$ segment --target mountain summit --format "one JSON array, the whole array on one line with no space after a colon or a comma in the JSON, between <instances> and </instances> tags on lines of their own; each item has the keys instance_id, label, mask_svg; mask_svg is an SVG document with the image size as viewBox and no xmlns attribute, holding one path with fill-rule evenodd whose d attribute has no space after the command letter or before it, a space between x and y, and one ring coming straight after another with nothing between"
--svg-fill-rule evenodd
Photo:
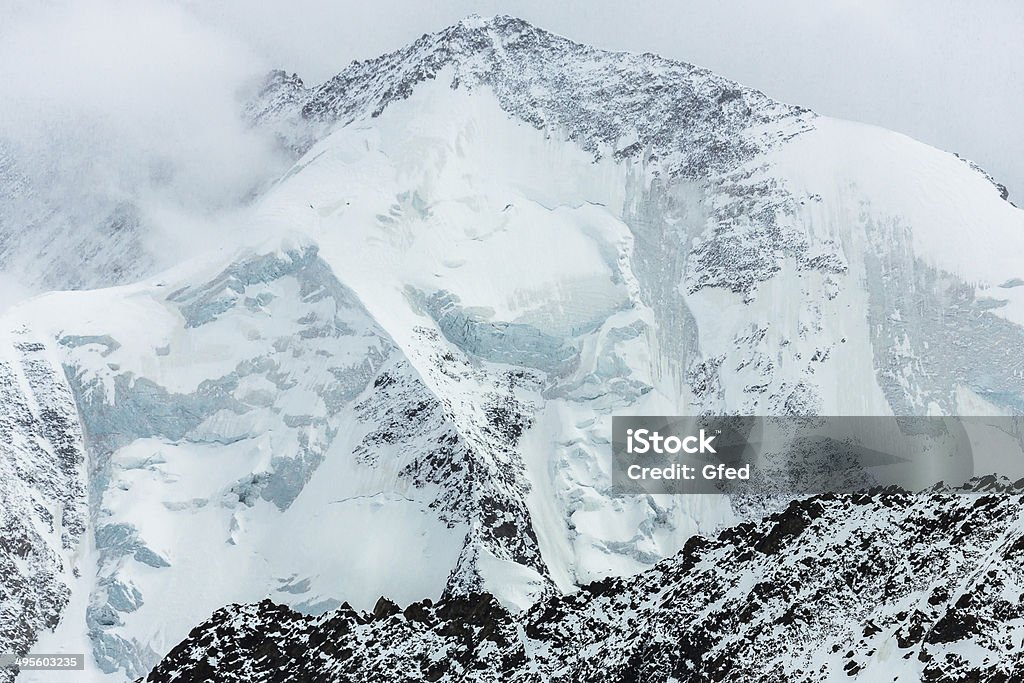
<instances>
[{"instance_id":1,"label":"mountain summit","mask_svg":"<svg viewBox=\"0 0 1024 683\"><path fill-rule=\"evenodd\" d=\"M514 17L500 16L486 19L473 16L434 34L426 34L408 47L368 61L355 62L324 84L308 89L298 77L274 71L247 110L254 122L274 122L293 146L300 150L309 144L311 130L320 132L368 114L375 118L395 102L409 98L419 83L443 77L452 89L490 89L504 112L537 128L556 132L598 157L609 154L620 160L635 159L658 164L670 176L701 177L736 165L774 142L774 134L752 128L785 121L795 135L814 116L805 109L778 104L763 94L698 67L652 55L603 51L553 34Z\"/></svg>"}]
</instances>

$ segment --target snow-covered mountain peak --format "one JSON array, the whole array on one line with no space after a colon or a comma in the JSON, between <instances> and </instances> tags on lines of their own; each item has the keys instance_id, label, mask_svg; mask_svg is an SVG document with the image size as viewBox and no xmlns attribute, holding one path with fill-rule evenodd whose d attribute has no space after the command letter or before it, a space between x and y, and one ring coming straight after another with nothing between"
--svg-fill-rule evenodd
<instances>
[{"instance_id":1,"label":"snow-covered mountain peak","mask_svg":"<svg viewBox=\"0 0 1024 683\"><path fill-rule=\"evenodd\" d=\"M777 141L781 130L789 136L807 128L814 115L802 108L779 104L760 93L698 67L648 54L611 52L584 45L546 31L517 18L501 15L486 19L471 17L435 33L425 34L409 46L371 60L354 62L324 84L307 89L298 77L274 71L247 110L254 122L271 122L288 144L302 151L334 124L344 125L356 119L379 116L391 103L408 98L419 83L439 77L442 72L452 89L490 87L508 115L573 141L598 157L609 153L619 159L644 159L673 176L694 177L730 168Z\"/></svg>"},{"instance_id":2,"label":"snow-covered mountain peak","mask_svg":"<svg viewBox=\"0 0 1024 683\"><path fill-rule=\"evenodd\" d=\"M481 15L476 13L472 13L459 21L458 25L462 26L468 29L475 29L484 28L497 22L499 18L506 19L510 17L499 15Z\"/></svg>"},{"instance_id":3,"label":"snow-covered mountain peak","mask_svg":"<svg viewBox=\"0 0 1024 683\"><path fill-rule=\"evenodd\" d=\"M10 451L30 473L46 451L73 440L88 467L66 467L58 486L39 490L31 476L4 489L21 529L38 523L29 498L75 499L67 514L92 546L68 549L56 525L42 534L53 552L35 563L50 572L30 634L10 645L73 643L116 679L143 674L208 613L225 604L271 600L314 615L344 603L368 610L383 594L403 603L488 592L511 612L595 581L650 569L696 534L709 534L751 512L722 497L623 497L611 488L609 448L612 415L1002 413L1024 410L1024 376L1016 350L1024 343L1024 214L1004 201L989 179L958 158L883 129L820 117L683 62L590 48L506 16L460 22L377 59L353 63L324 84L308 88L298 76L274 71L246 112L255 124L276 131L294 151L294 164L254 199L238 242L219 252L197 239L192 258L155 279L103 290L53 293L19 306L2 319L0 361L8 357L10 403L28 406L19 419L0 423L31 448ZM54 432L33 406L51 399L69 421ZM11 194L19 191L16 168L0 160Z\"/></svg>"}]
</instances>

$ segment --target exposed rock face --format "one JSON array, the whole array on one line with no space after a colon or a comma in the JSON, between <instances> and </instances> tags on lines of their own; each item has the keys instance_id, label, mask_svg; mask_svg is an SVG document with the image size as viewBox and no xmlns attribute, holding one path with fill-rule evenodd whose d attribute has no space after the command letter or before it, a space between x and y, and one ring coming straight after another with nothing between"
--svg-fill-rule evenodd
<instances>
[{"instance_id":1,"label":"exposed rock face","mask_svg":"<svg viewBox=\"0 0 1024 683\"><path fill-rule=\"evenodd\" d=\"M144 680L155 683L179 680L234 681L678 681L814 682L827 679L921 681L1020 681L1024 656L1020 640L1024 583L1024 481L1010 484L989 478L971 482L967 491L912 494L882 489L855 496L828 495L793 502L781 513L722 531L716 538L693 537L679 553L638 576L586 585L577 594L547 599L521 614L510 614L486 593L415 603L403 609L382 598L372 613L343 608L319 617L307 617L270 602L224 607L196 629Z\"/></svg>"},{"instance_id":2,"label":"exposed rock face","mask_svg":"<svg viewBox=\"0 0 1024 683\"><path fill-rule=\"evenodd\" d=\"M0 337L0 648L5 653L26 654L43 631L55 628L70 600L71 584L82 570L74 552L83 540L87 519L83 441L71 392L59 365L55 365L45 345L25 334ZM0 681L13 680L14 671L0 668Z\"/></svg>"}]
</instances>

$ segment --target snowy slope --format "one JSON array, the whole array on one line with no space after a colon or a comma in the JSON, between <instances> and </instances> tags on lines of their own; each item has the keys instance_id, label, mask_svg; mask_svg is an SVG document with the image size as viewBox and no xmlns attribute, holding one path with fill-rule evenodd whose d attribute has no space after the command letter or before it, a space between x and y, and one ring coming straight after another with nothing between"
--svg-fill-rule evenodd
<instances>
[{"instance_id":1,"label":"snowy slope","mask_svg":"<svg viewBox=\"0 0 1024 683\"><path fill-rule=\"evenodd\" d=\"M573 595L548 598L522 613L511 614L487 593L401 607L382 598L370 613L343 608L320 617L307 617L270 602L223 607L191 633L145 680L151 683L179 680L263 681L631 681L684 683L713 680L790 683L796 681L1018 681L1024 660L1024 614L1020 601L1024 563L1021 509L1023 480L1013 485L990 478L973 482L967 493L933 492L918 495L877 490L853 497L829 495L793 502L786 510L760 521L726 529L716 537L693 537L680 552L639 575L589 584Z\"/></svg>"},{"instance_id":2,"label":"snowy slope","mask_svg":"<svg viewBox=\"0 0 1024 683\"><path fill-rule=\"evenodd\" d=\"M212 609L228 600L275 593L299 608L320 611L340 604L339 595L374 595L402 584L412 597L441 591L462 548L465 516L432 507L437 490L404 470L429 444L407 454L374 438L382 426L375 404L394 409L391 384L402 384L408 394L423 394L418 378L350 292L334 279L310 244L283 242L276 251L242 255L222 272L198 273L198 286L163 281L157 286L44 297L35 323L55 338L77 399L89 451L93 494L91 528L97 544L85 620L91 647L82 641L83 624L66 619L58 642L93 651L101 670L144 674L157 655L186 634L199 611ZM406 573L401 560L414 550L422 561L414 578ZM414 498L407 493L418 482L427 490ZM432 467L422 464L415 474L430 477ZM347 455L360 447L365 452L354 461Z\"/></svg>"},{"instance_id":3,"label":"snowy slope","mask_svg":"<svg viewBox=\"0 0 1024 683\"><path fill-rule=\"evenodd\" d=\"M484 565L515 573L509 600L527 600L550 586L524 501L526 486L514 447L529 419L523 397L538 381L522 370L474 368L464 356L436 359L436 366L465 384L458 410L451 405L455 392L439 397L303 237L242 251L221 270L204 263L182 267L155 284L48 296L17 310L52 340L75 395L90 456L92 565L75 588L86 593L84 609L68 613L50 642L91 652L100 671L141 675L202 616L228 599L243 601L269 594L314 614L348 601L364 607L395 588L408 599L480 588ZM407 562L411 553L418 559L413 574Z\"/></svg>"},{"instance_id":4,"label":"snowy slope","mask_svg":"<svg viewBox=\"0 0 1024 683\"><path fill-rule=\"evenodd\" d=\"M22 330L68 378L81 424L75 446L87 452L90 499L81 578L39 587L33 595L67 605L62 622L38 646L94 653L93 666L117 680L143 675L198 622L226 603L271 600L314 615L347 603L368 610L382 594L402 603L488 591L511 611L605 577L633 575L677 552L689 538L738 521L729 501L713 497L622 497L610 493L611 414L888 414L1021 412L1024 384L1017 350L1024 337L1024 214L1005 201L989 178L966 162L889 131L815 116L693 66L585 47L506 17L467 20L374 61L353 64L331 81L308 90L298 79L276 72L246 112L301 157L246 213L245 246L234 252L196 243L192 259L152 280L110 289L45 295L9 311L0 329ZM75 544L56 553L69 567ZM54 627L40 616L36 632Z\"/></svg>"}]
</instances>

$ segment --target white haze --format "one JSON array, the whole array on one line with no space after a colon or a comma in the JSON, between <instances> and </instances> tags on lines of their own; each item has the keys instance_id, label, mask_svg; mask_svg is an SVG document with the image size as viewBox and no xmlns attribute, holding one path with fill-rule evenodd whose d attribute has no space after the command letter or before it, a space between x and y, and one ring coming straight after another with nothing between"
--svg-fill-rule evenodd
<instances>
[{"instance_id":1,"label":"white haze","mask_svg":"<svg viewBox=\"0 0 1024 683\"><path fill-rule=\"evenodd\" d=\"M245 217L237 211L251 192L280 168L280 160L269 140L246 128L240 117L239 89L266 71L262 63L243 42L199 20L192 12L171 2L92 1L88 2L6 5L0 23L0 143L11 150L30 187L56 210L74 213L75 204L93 199L136 203L149 230L150 247L171 264L177 247L200 239L213 246L228 241ZM8 279L0 281L0 310L28 292Z\"/></svg>"}]
</instances>

